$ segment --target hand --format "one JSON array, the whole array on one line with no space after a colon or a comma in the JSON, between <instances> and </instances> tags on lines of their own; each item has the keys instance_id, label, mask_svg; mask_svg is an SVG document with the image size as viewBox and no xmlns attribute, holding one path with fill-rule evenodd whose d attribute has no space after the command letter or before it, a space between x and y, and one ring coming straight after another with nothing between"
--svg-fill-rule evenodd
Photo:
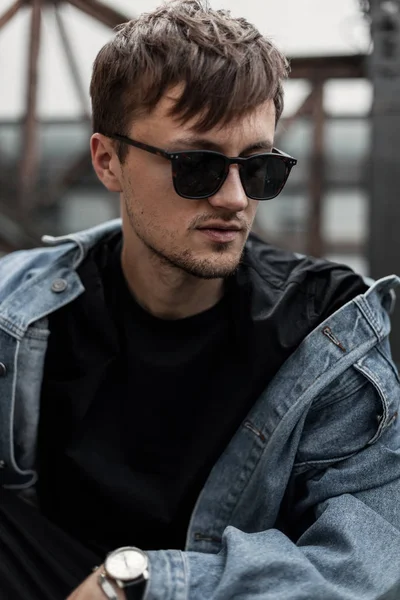
<instances>
[{"instance_id":1,"label":"hand","mask_svg":"<svg viewBox=\"0 0 400 600\"><path fill-rule=\"evenodd\" d=\"M68 596L67 600L106 600L106 597L99 584L98 581L99 574L103 568L102 565L94 572L77 588ZM115 584L112 585L118 597L118 600L126 600L125 593Z\"/></svg>"}]
</instances>

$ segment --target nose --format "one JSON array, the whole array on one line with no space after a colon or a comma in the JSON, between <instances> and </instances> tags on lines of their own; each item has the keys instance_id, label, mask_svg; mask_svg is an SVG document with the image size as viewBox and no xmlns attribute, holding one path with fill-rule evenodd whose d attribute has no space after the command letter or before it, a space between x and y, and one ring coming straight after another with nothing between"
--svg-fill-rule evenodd
<instances>
[{"instance_id":1,"label":"nose","mask_svg":"<svg viewBox=\"0 0 400 600\"><path fill-rule=\"evenodd\" d=\"M248 207L249 202L239 176L239 169L238 165L230 165L229 172L227 178L219 191L214 195L207 199L210 205L217 208L224 208L233 212L239 212L244 210Z\"/></svg>"}]
</instances>

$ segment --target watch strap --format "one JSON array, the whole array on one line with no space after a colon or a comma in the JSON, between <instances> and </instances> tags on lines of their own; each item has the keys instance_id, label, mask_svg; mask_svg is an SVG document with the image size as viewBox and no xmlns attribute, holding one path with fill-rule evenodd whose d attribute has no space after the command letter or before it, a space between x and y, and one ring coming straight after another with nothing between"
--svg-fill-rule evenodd
<instances>
[{"instance_id":1,"label":"watch strap","mask_svg":"<svg viewBox=\"0 0 400 600\"><path fill-rule=\"evenodd\" d=\"M146 586L146 580L144 580L124 587L123 589L125 593L127 600L143 600Z\"/></svg>"},{"instance_id":2,"label":"watch strap","mask_svg":"<svg viewBox=\"0 0 400 600\"><path fill-rule=\"evenodd\" d=\"M118 596L112 584L104 572L103 572L99 574L98 579L98 583L102 590L105 596L108 600L118 600Z\"/></svg>"}]
</instances>

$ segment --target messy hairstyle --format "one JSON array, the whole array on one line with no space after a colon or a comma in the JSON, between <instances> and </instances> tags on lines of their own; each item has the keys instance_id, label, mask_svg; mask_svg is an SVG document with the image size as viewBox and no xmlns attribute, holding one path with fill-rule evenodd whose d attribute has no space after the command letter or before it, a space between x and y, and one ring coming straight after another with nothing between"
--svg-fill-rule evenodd
<instances>
[{"instance_id":1,"label":"messy hairstyle","mask_svg":"<svg viewBox=\"0 0 400 600\"><path fill-rule=\"evenodd\" d=\"M150 13L146 13L118 27L114 38L103 47L95 59L90 89L92 102L94 131L109 135L115 133L127 135L134 119L153 110L169 87L183 83L182 93L171 109L171 115L185 124L194 117L196 132L205 132L218 125L222 126L245 115L266 101L273 100L278 122L283 109L283 83L289 72L288 62L274 44L245 19L232 17L229 11L210 9L207 0L171 0ZM118 151L122 160L124 151L123 145Z\"/></svg>"}]
</instances>

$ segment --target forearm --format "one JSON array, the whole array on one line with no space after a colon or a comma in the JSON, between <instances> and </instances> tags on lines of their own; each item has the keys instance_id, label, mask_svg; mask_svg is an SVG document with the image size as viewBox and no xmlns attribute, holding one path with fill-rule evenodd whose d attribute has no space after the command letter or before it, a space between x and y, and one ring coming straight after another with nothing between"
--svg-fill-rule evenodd
<instances>
[{"instance_id":1,"label":"forearm","mask_svg":"<svg viewBox=\"0 0 400 600\"><path fill-rule=\"evenodd\" d=\"M275 600L320 600L325 597L331 600L372 600L389 593L400 585L400 532L356 498L349 495L333 499L322 508L320 517L295 545L277 529L248 535L231 527L226 530L220 554L205 554L193 552L166 551L150 552L151 571L149 584L145 600L224 600L237 597L246 600L254 600L259 598Z\"/></svg>"}]
</instances>

